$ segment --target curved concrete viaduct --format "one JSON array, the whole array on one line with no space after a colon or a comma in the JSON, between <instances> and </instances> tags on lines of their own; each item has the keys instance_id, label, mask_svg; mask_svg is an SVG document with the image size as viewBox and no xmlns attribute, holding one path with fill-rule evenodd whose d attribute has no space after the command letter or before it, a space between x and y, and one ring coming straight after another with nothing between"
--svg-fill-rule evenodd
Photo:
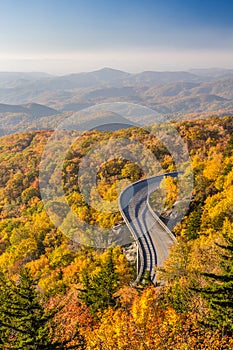
<instances>
[{"instance_id":1,"label":"curved concrete viaduct","mask_svg":"<svg viewBox=\"0 0 233 350\"><path fill-rule=\"evenodd\" d=\"M178 171L161 175L155 176L142 180L136 182L126 187L121 193L119 200L119 205L120 211L137 244L138 251L137 254L137 282L143 279L143 277L147 271L149 272L153 283L157 282L156 281L155 266L161 267L163 263L167 258L169 253L170 248L176 240L175 236L159 218L151 208L148 201L150 194L158 188L160 183L163 178L168 176L175 177L179 175Z\"/></svg>"}]
</instances>

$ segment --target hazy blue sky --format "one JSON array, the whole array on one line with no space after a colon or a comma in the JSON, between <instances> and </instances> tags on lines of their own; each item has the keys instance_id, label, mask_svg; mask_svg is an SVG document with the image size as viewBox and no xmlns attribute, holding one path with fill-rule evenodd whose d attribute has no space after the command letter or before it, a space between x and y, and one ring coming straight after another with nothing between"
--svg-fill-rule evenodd
<instances>
[{"instance_id":1,"label":"hazy blue sky","mask_svg":"<svg viewBox=\"0 0 233 350\"><path fill-rule=\"evenodd\" d=\"M185 69L193 67L233 67L233 0L227 0L150 0L134 0L130 1L116 0L29 0L0 0L0 71L8 70L43 71L61 74L74 71L78 72L96 69L108 66L130 71L155 70L170 70Z\"/></svg>"}]
</instances>

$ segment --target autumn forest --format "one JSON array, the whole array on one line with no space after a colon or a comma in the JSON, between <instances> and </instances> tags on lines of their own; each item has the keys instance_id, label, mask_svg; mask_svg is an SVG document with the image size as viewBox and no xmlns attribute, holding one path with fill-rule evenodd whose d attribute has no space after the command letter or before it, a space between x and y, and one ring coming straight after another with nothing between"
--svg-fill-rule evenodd
<instances>
[{"instance_id":1,"label":"autumn forest","mask_svg":"<svg viewBox=\"0 0 233 350\"><path fill-rule=\"evenodd\" d=\"M162 268L156 268L157 281L154 285L147 274L136 285L136 257L129 259L126 247L113 242L105 249L99 249L91 245L80 244L72 233L68 236L63 234L50 219L42 201L39 183L39 169L42 153L53 131L32 131L4 136L0 139L0 336L0 349L14 349L31 350L48 349L129 350L199 350L233 349L233 129L233 117L225 116L169 123L176 129L188 147L194 176L194 186L189 207L181 222L174 222L173 232L177 240ZM70 149L64 162L62 178L65 195L73 213L83 221L104 229L124 224L120 212L100 212L86 203L78 186L78 175L79 165L83 157L102 140L113 140L120 137L141 143L156 156L164 172L176 171L170 152L146 129L135 127L113 131L102 131L94 130L83 133ZM112 201L118 198L117 185L136 181L145 177L143 170L132 162L121 157L104 163L99 170L97 178L97 190L102 199ZM150 197L151 206L156 211L163 195L166 208L165 212L158 213L166 218L177 197L177 179L167 178ZM61 201L57 198L57 212L64 211ZM51 152L51 157L57 156L55 147ZM184 176L189 176L190 168L184 170ZM95 192L91 199L95 202Z\"/></svg>"}]
</instances>

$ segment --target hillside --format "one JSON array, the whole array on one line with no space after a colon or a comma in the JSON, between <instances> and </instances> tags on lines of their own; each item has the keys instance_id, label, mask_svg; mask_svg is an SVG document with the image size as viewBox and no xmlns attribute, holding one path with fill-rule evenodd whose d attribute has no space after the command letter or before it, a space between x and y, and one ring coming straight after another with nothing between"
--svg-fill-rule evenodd
<instances>
[{"instance_id":1,"label":"hillside","mask_svg":"<svg viewBox=\"0 0 233 350\"><path fill-rule=\"evenodd\" d=\"M63 113L63 118L58 111L52 108L40 104L34 103L29 104L21 105L16 105L0 104L0 135L2 136L15 133L28 131L33 130L44 130L53 129L60 121L66 117L66 113Z\"/></svg>"},{"instance_id":2,"label":"hillside","mask_svg":"<svg viewBox=\"0 0 233 350\"><path fill-rule=\"evenodd\" d=\"M20 342L26 342L29 337L27 325L43 331L41 338L65 349L69 347L100 350L109 348L117 350L120 346L126 349L136 349L139 343L142 349L146 343L149 349L178 349L182 348L215 350L232 348L232 292L229 296L229 305L215 309L200 288L218 288L219 282L202 274L225 275L222 263L222 246L232 245L233 171L233 117L223 117L172 123L189 147L195 179L192 203L184 219L174 230L179 243L174 248L160 275L163 282L161 287L153 286L145 275L145 283L136 287L132 286L135 276L135 265L129 263L120 247L110 247L104 251L81 245L74 235L67 236L54 226L44 208L39 187L39 170L41 155L52 131L44 131L10 135L0 138L0 281L0 338L2 343L9 348ZM104 229L109 228L111 240L117 232L111 228L118 225L122 219L119 212L102 212L86 202L80 190L79 169L83 159L93 149L98 149L100 142L108 143L118 139L127 139L135 143L134 150L140 157L139 141L158 158L164 172L173 171L174 165L167 148L147 131L135 126L129 129L85 132L74 143L67 154L63 167L62 181L65 195L71 209L81 220ZM98 168L96 185L101 198L107 201L109 206L117 198L119 187L142 178L145 174L138 166L126 159L113 157ZM177 191L175 182L167 182L166 206L170 209L176 200ZM67 215L58 195L55 210L61 218ZM59 158L60 144L48 153L50 160ZM232 258L227 260L228 277L232 282ZM15 314L12 298L17 301L23 312ZM232 285L221 284L223 296ZM96 194L93 190L90 194L90 203L95 203ZM31 313L25 325L25 319L36 304L39 311ZM54 183L59 180L59 174L55 171L53 179ZM49 173L52 163L48 161L46 169ZM99 161L97 151L92 161ZM185 169L187 177L190 169ZM151 201L156 205L156 197ZM47 316L50 309L52 317Z\"/></svg>"},{"instance_id":3,"label":"hillside","mask_svg":"<svg viewBox=\"0 0 233 350\"><path fill-rule=\"evenodd\" d=\"M48 116L53 115L58 113L59 112L54 109L50 108L49 107L34 103L30 103L32 104L18 105L14 105L0 104L0 114L3 113L21 113L26 114L30 116L35 118L37 117Z\"/></svg>"},{"instance_id":4,"label":"hillside","mask_svg":"<svg viewBox=\"0 0 233 350\"><path fill-rule=\"evenodd\" d=\"M99 103L120 101L131 102L144 105L160 113L167 114L172 118L178 114L185 114L197 112L213 112L219 110L228 110L233 109L233 75L231 70L196 70L188 72L155 72L151 71L133 74L109 68L105 68L100 70L92 72L73 74L62 76L51 76L40 74L32 74L16 73L6 74L2 73L3 79L0 85L0 103L4 104L19 105L31 103L41 104L57 110L61 113L64 111L76 111L91 105L95 105Z\"/></svg>"}]
</instances>

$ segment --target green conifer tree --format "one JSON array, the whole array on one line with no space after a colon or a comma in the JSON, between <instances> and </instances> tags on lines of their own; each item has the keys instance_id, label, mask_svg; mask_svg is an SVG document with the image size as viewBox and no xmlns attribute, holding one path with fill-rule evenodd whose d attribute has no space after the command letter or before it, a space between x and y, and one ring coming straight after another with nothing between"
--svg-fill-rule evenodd
<instances>
[{"instance_id":1,"label":"green conifer tree","mask_svg":"<svg viewBox=\"0 0 233 350\"><path fill-rule=\"evenodd\" d=\"M199 290L207 301L210 307L211 311L211 315L208 321L213 327L221 328L223 334L229 334L233 336L233 239L227 235L225 245L217 245L222 249L223 253L221 253L221 265L222 274L204 273L204 275L211 284L207 287Z\"/></svg>"},{"instance_id":2,"label":"green conifer tree","mask_svg":"<svg viewBox=\"0 0 233 350\"><path fill-rule=\"evenodd\" d=\"M119 277L114 265L113 256L113 250L109 248L106 262L102 266L100 271L96 276L92 276L87 272L84 273L83 280L84 288L80 292L80 297L87 305L90 309L91 312L95 317L99 311L102 311L110 306L113 307L116 305L116 298L114 295L119 287Z\"/></svg>"},{"instance_id":3,"label":"green conifer tree","mask_svg":"<svg viewBox=\"0 0 233 350\"><path fill-rule=\"evenodd\" d=\"M80 337L80 347L66 346L67 342L63 343L54 340L54 336L52 319L61 308L56 307L52 310L46 308L41 299L41 295L38 290L36 282L32 277L28 269L24 268L20 273L18 282L8 280L2 276L0 282L0 334L1 338L0 343L2 349L33 350L40 350L73 349L83 349L83 342Z\"/></svg>"}]
</instances>

